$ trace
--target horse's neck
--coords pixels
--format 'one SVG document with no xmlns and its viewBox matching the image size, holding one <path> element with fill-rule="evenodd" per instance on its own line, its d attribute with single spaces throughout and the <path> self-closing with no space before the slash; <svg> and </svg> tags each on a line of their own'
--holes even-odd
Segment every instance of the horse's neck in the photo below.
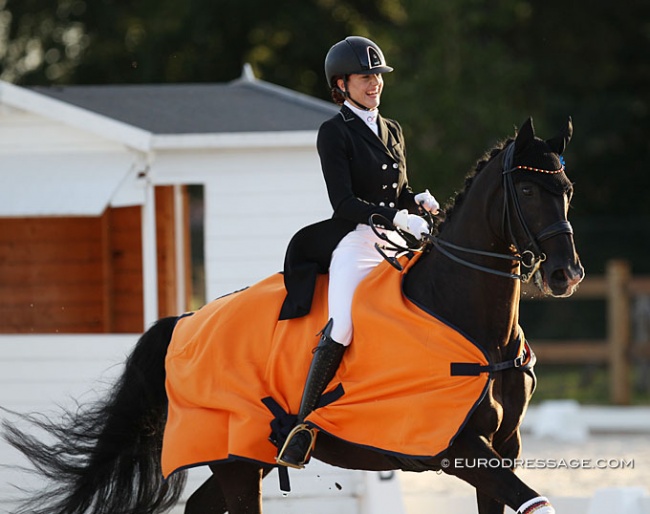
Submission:
<svg viewBox="0 0 650 514">
<path fill-rule="evenodd" d="M 517 280 L 501 277 L 466 267 L 431 249 L 431 252 L 423 256 L 407 277 L 407 294 L 433 312 L 471 337 L 489 351 L 493 350 L 499 353 L 506 350 L 507 345 L 517 334 L 520 286 Z M 495 258 L 473 257 L 471 261 L 494 268 Z M 504 271 L 513 266 L 506 261 Z M 489 251 L 499 251 L 492 248 L 485 248 Z"/>
</svg>

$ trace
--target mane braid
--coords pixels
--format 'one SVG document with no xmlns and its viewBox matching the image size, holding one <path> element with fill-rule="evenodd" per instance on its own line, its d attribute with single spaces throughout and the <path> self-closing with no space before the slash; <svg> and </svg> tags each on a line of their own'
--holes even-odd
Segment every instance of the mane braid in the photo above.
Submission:
<svg viewBox="0 0 650 514">
<path fill-rule="evenodd" d="M 482 156 L 477 162 L 473 171 L 471 171 L 465 176 L 464 187 L 461 191 L 457 191 L 450 199 L 444 207 L 444 221 L 437 227 L 440 231 L 447 221 L 451 220 L 456 209 L 460 207 L 463 203 L 467 193 L 473 184 L 474 180 L 493 158 L 498 154 L 510 143 L 515 140 L 512 138 L 496 143 L 496 146 Z"/>
</svg>

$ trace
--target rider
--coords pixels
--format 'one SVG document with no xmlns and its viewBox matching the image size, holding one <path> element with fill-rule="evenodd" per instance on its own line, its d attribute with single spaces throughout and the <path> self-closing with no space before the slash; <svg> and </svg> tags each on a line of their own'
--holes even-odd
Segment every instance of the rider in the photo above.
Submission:
<svg viewBox="0 0 650 514">
<path fill-rule="evenodd" d="M 343 221 L 345 228 L 331 255 L 328 296 L 329 320 L 314 351 L 297 418 L 297 423 L 277 457 L 277 463 L 301 469 L 309 455 L 315 434 L 303 421 L 315 409 L 324 390 L 335 374 L 346 348 L 351 342 L 353 332 L 351 314 L 352 297 L 358 284 L 383 259 L 373 246 L 377 242 L 382 243 L 369 226 L 370 214 L 380 214 L 399 228 L 419 238 L 430 230 L 426 221 L 416 214 L 419 206 L 433 213 L 438 212 L 439 204 L 428 190 L 415 195 L 407 184 L 404 137 L 400 126 L 396 121 L 379 116 L 378 108 L 384 84 L 382 74 L 394 71 L 387 64 L 380 48 L 372 41 L 364 37 L 350 36 L 332 46 L 325 57 L 325 73 L 333 102 L 342 106 L 339 113 L 322 124 L 318 132 L 317 147 L 330 201 L 334 210 L 333 218 L 324 224 Z M 312 243 L 317 244 L 312 230 Z"/>
</svg>

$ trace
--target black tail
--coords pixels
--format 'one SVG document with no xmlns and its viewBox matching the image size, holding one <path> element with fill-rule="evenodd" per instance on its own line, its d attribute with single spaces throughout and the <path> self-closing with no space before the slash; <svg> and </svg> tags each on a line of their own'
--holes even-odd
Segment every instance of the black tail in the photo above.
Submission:
<svg viewBox="0 0 650 514">
<path fill-rule="evenodd" d="M 36 468 L 35 473 L 48 479 L 50 486 L 22 504 L 16 514 L 152 514 L 168 510 L 178 499 L 185 483 L 185 475 L 180 472 L 164 482 L 160 465 L 160 456 L 167 406 L 164 360 L 177 317 L 162 318 L 142 336 L 126 363 L 125 371 L 106 398 L 92 405 L 66 412 L 60 424 L 38 416 L 23 416 L 30 422 L 54 437 L 55 443 L 45 443 L 5 422 L 5 439 L 27 457 Z"/>
</svg>

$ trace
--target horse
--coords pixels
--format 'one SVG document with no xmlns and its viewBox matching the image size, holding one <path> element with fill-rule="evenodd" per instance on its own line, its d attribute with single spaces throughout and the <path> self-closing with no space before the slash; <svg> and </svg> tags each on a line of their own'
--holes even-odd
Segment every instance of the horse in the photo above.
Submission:
<svg viewBox="0 0 650 514">
<path fill-rule="evenodd" d="M 521 282 L 533 280 L 542 294 L 568 298 L 584 276 L 567 216 L 574 188 L 565 173 L 562 154 L 574 131 L 570 117 L 557 136 L 546 141 L 537 137 L 530 117 L 514 135 L 496 144 L 466 177 L 464 188 L 446 205 L 444 218 L 418 249 L 421 256 L 404 277 L 403 294 L 480 343 L 490 363 L 460 372 L 488 375 L 485 393 L 444 452 L 415 459 L 348 442 L 324 432 L 318 434 L 312 457 L 341 468 L 372 470 L 441 471 L 463 480 L 475 487 L 479 514 L 503 514 L 506 505 L 520 514 L 534 512 L 545 514 L 556 512 L 546 499 L 516 476 L 513 464 L 521 449 L 520 426 L 535 386 L 534 355 L 527 342 L 521 352 L 523 335 L 518 320 Z M 165 357 L 179 317 L 161 318 L 141 336 L 125 365 L 125 371 L 106 397 L 70 413 L 59 422 L 32 415 L 23 416 L 50 434 L 50 442 L 43 442 L 5 421 L 4 438 L 31 460 L 37 471 L 52 484 L 26 501 L 18 512 L 36 514 L 154 514 L 165 511 L 178 501 L 186 480 L 183 470 L 163 479 L 160 456 L 168 409 Z M 213 474 L 188 498 L 185 514 L 215 513 L 262 514 L 262 480 L 275 466 L 244 459 L 231 459 L 208 464 Z M 505 465 L 478 466 L 469 462 L 501 462 Z M 250 326 L 238 326 L 237 331 L 256 330 Z"/>
</svg>

